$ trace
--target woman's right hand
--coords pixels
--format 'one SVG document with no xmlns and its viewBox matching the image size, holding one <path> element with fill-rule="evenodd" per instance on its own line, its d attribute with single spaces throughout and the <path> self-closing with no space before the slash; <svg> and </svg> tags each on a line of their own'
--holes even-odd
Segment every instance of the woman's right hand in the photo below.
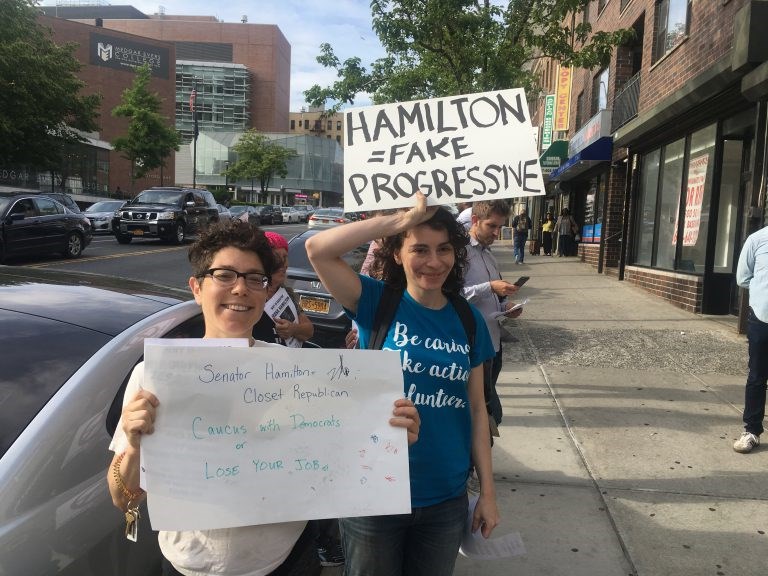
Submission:
<svg viewBox="0 0 768 576">
<path fill-rule="evenodd" d="M 137 449 L 140 447 L 141 436 L 145 434 L 151 434 L 154 430 L 154 422 L 156 414 L 156 409 L 159 404 L 159 402 L 155 395 L 143 389 L 138 391 L 128 404 L 125 405 L 122 412 L 122 428 L 125 433 L 130 446 Z"/>
<path fill-rule="evenodd" d="M 427 207 L 427 197 L 418 189 L 414 195 L 416 202 L 415 206 L 399 213 L 401 220 L 401 226 L 398 227 L 403 231 L 407 230 L 424 222 L 433 216 L 439 206 Z"/>
</svg>

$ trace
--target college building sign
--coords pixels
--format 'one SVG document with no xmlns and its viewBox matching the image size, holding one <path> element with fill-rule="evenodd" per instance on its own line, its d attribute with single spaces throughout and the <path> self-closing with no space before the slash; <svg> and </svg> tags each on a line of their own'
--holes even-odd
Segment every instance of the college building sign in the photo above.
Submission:
<svg viewBox="0 0 768 576">
<path fill-rule="evenodd" d="M 121 37 L 92 33 L 90 39 L 90 63 L 94 65 L 118 69 L 133 68 L 140 66 L 146 63 L 150 65 L 151 75 L 165 79 L 169 78 L 169 49 L 131 41 Z"/>
</svg>

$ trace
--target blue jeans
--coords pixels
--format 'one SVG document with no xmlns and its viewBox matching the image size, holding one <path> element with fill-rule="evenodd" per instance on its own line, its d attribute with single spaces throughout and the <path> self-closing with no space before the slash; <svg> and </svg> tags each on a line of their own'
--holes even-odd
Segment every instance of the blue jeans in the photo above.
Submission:
<svg viewBox="0 0 768 576">
<path fill-rule="evenodd" d="M 743 419 L 746 431 L 759 436 L 763 431 L 763 422 L 765 414 L 766 390 L 766 384 L 768 380 L 768 324 L 759 320 L 750 308 L 748 314 L 748 321 L 747 332 L 749 355 L 749 371 L 745 391 L 745 405 L 743 415 Z"/>
<path fill-rule="evenodd" d="M 525 254 L 525 245 L 527 241 L 528 236 L 527 232 L 522 234 L 516 232 L 513 237 L 514 241 L 514 255 L 517 262 L 523 262 Z"/>
<path fill-rule="evenodd" d="M 468 500 L 465 492 L 460 496 L 432 506 L 412 509 L 411 514 L 347 518 L 340 519 L 341 536 L 346 560 L 344 576 L 447 576 L 452 574 L 462 537 L 468 512 Z"/>
</svg>

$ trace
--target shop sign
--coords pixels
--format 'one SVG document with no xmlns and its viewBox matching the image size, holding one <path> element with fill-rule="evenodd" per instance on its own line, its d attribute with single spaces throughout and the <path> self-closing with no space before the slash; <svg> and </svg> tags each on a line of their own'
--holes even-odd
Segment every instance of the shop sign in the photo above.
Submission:
<svg viewBox="0 0 768 576">
<path fill-rule="evenodd" d="M 559 131 L 567 131 L 569 126 L 570 99 L 572 70 L 570 67 L 560 67 L 558 74 L 556 96 L 555 123 L 554 130 Z"/>
<path fill-rule="evenodd" d="M 709 155 L 706 153 L 690 160 L 688 172 L 683 237 L 683 246 L 695 246 L 697 242 L 701 221 L 702 206 L 706 183 Z M 677 223 L 676 221 L 673 237 L 673 244 L 677 244 Z"/>
<path fill-rule="evenodd" d="M 541 150 L 544 150 L 551 145 L 552 139 L 556 94 L 550 94 L 545 96 L 544 117 L 542 131 Z"/>
<path fill-rule="evenodd" d="M 98 66 L 126 70 L 131 70 L 144 64 L 149 64 L 152 76 L 169 79 L 169 49 L 129 40 L 122 37 L 92 33 L 90 37 L 90 64 Z"/>
<path fill-rule="evenodd" d="M 568 153 L 570 157 L 574 155 L 602 137 L 610 136 L 611 119 L 612 115 L 611 110 L 603 109 L 594 116 L 573 136 L 569 142 Z"/>
</svg>

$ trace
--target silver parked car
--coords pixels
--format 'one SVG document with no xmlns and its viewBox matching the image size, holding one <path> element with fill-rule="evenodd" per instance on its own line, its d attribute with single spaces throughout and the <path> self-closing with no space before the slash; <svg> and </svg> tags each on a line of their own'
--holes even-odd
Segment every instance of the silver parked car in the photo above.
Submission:
<svg viewBox="0 0 768 576">
<path fill-rule="evenodd" d="M 93 234 L 112 234 L 112 222 L 115 211 L 119 210 L 126 202 L 123 200 L 106 200 L 97 202 L 87 208 L 83 214 L 90 220 Z"/>
<path fill-rule="evenodd" d="M 108 447 L 122 408 L 123 390 L 132 369 L 142 357 L 145 337 L 201 337 L 203 323 L 200 309 L 185 291 L 155 288 L 147 284 L 95 275 L 0 266 L 0 427 L 0 575 L 47 576 L 52 574 L 75 576 L 143 576 L 160 574 L 161 557 L 156 535 L 151 532 L 145 505 L 137 544 L 126 540 L 124 515 L 113 506 L 105 479 L 111 456 Z"/>
</svg>

